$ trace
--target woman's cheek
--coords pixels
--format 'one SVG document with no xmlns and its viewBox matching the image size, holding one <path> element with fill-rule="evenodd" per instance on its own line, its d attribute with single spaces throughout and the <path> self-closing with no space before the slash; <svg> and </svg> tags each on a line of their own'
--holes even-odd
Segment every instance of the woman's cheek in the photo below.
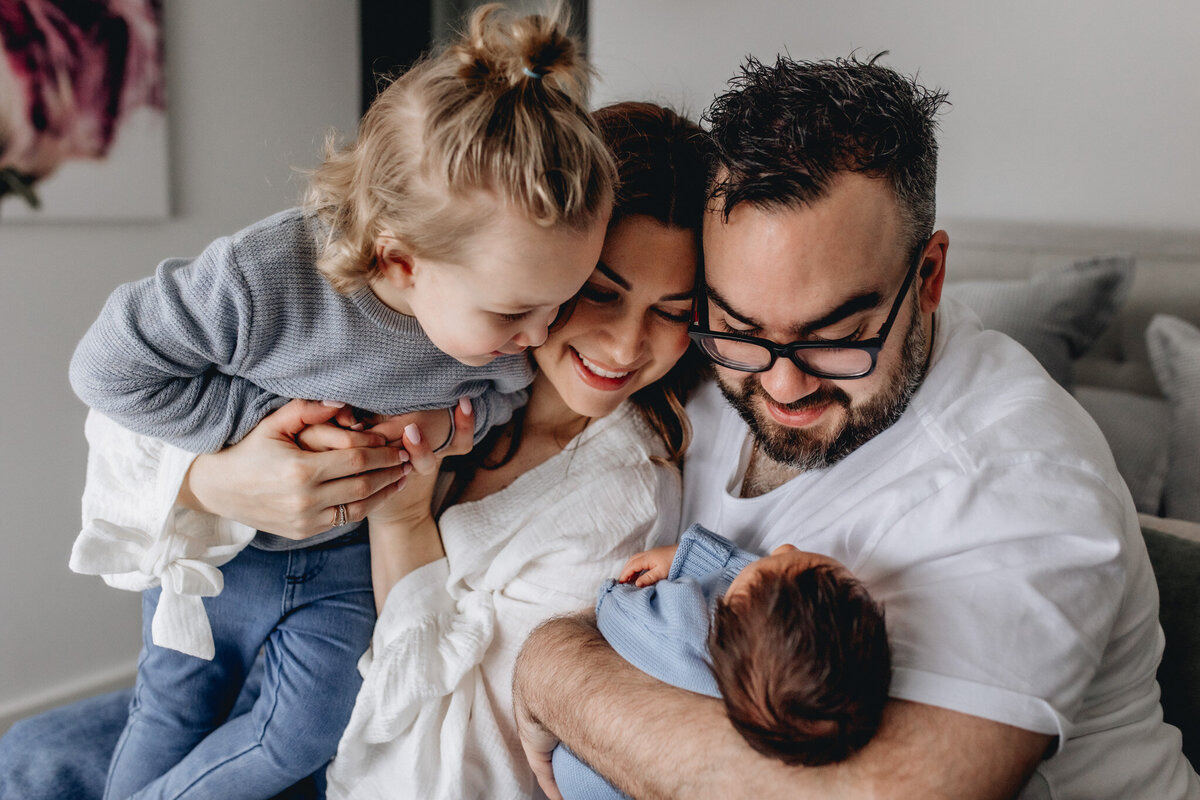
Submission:
<svg viewBox="0 0 1200 800">
<path fill-rule="evenodd" d="M 677 333 L 672 352 L 674 360 L 678 360 L 685 353 L 690 341 L 686 327 L 682 327 Z"/>
</svg>

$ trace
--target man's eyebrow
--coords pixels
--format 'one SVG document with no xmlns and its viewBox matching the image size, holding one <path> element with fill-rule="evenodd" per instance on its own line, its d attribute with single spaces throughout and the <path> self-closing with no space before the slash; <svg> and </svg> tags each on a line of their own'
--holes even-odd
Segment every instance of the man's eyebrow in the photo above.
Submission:
<svg viewBox="0 0 1200 800">
<path fill-rule="evenodd" d="M 852 296 L 832 310 L 816 320 L 791 326 L 788 333 L 798 339 L 809 336 L 846 318 L 862 311 L 877 308 L 884 298 L 879 291 L 870 291 Z M 729 303 L 720 293 L 710 286 L 705 287 L 707 297 L 727 315 L 752 328 L 761 330 L 764 326 L 752 317 L 734 310 Z"/>
<path fill-rule="evenodd" d="M 714 288 L 710 285 L 705 285 L 705 293 L 708 299 L 724 312 L 728 316 L 752 328 L 761 329 L 762 325 L 756 320 L 748 316 L 734 310 L 726 299 Z"/>
<path fill-rule="evenodd" d="M 597 269 L 612 281 L 625 290 L 631 289 L 631 284 L 624 278 L 602 261 L 597 262 Z"/>
<path fill-rule="evenodd" d="M 800 337 L 810 335 L 864 310 L 870 310 L 878 307 L 884 299 L 882 294 L 876 291 L 872 291 L 853 296 L 822 317 L 803 325 L 793 327 L 793 332 Z"/>
</svg>

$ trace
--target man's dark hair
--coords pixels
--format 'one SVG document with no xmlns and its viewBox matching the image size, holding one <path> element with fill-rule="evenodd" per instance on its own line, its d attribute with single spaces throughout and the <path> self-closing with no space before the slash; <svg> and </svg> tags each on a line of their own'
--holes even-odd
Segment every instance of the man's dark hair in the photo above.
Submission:
<svg viewBox="0 0 1200 800">
<path fill-rule="evenodd" d="M 718 96 L 704 117 L 712 130 L 719 172 L 710 194 L 726 218 L 740 202 L 768 208 L 783 208 L 808 205 L 825 196 L 831 179 L 839 172 L 854 172 L 887 180 L 896 195 L 910 239 L 907 249 L 912 250 L 933 234 L 937 164 L 936 115 L 948 98 L 945 92 L 924 88 L 915 81 L 877 63 L 886 51 L 864 62 L 854 57 L 821 61 L 795 61 L 780 55 L 771 67 L 750 56 L 726 93 Z"/>
<path fill-rule="evenodd" d="M 883 612 L 858 582 L 822 564 L 798 572 L 762 573 L 746 592 L 727 602 L 719 600 L 708 642 L 712 668 L 732 724 L 755 750 L 790 764 L 814 766 L 840 761 L 866 744 L 878 727 L 890 684 L 891 665 Z"/>
</svg>

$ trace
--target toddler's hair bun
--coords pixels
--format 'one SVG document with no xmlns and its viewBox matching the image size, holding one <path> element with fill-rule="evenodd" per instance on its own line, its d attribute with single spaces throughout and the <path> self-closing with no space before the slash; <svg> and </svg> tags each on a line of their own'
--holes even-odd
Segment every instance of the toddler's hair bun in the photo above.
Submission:
<svg viewBox="0 0 1200 800">
<path fill-rule="evenodd" d="M 473 13 L 462 41 L 457 47 L 462 65 L 459 75 L 465 80 L 496 84 L 501 91 L 523 84 L 544 86 L 562 91 L 577 103 L 586 104 L 586 90 L 591 72 L 583 59 L 578 43 L 569 33 L 569 19 L 565 8 L 559 4 L 549 15 L 514 16 L 499 3 L 482 6 Z"/>
</svg>

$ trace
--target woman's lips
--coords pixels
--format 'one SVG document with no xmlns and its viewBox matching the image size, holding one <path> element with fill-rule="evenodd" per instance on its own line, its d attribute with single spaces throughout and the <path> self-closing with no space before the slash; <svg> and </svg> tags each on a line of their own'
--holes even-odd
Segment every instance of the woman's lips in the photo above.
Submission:
<svg viewBox="0 0 1200 800">
<path fill-rule="evenodd" d="M 610 370 L 586 358 L 573 348 L 569 349 L 576 371 L 587 386 L 603 391 L 614 391 L 622 388 L 631 380 L 636 371 L 618 371 Z"/>
</svg>

